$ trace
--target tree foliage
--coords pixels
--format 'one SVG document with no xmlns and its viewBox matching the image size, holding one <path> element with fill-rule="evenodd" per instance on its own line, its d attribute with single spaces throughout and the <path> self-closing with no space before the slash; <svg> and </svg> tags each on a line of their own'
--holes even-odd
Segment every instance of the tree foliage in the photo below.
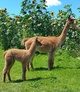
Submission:
<svg viewBox="0 0 80 92">
<path fill-rule="evenodd" d="M 8 15 L 7 10 L 6 10 L 2 12 L 2 10 L 0 10 L 0 44 L 3 48 L 5 50 L 12 47 L 17 46 L 19 47 L 18 43 L 19 44 L 20 43 L 21 35 L 20 30 L 21 32 L 21 28 L 17 22 L 15 18 L 12 18 Z M 20 25 L 21 25 L 21 24 L 20 23 Z M 20 39 L 19 40 L 19 38 L 20 38 Z"/>
<path fill-rule="evenodd" d="M 51 30 L 52 32 L 51 25 L 51 21 L 50 23 L 51 18 L 50 13 L 47 11 L 46 6 L 44 0 L 42 0 L 38 3 L 37 4 L 36 0 L 24 0 L 22 3 L 21 7 L 22 7 L 21 11 L 21 15 L 22 13 L 24 17 L 24 26 L 26 30 L 27 28 L 27 32 L 29 32 L 28 36 L 30 33 L 30 36 L 39 35 L 45 35 L 43 36 L 51 35 L 52 34 Z"/>
<path fill-rule="evenodd" d="M 21 15 L 15 15 L 12 17 L 9 15 L 6 8 L 5 9 L 1 9 L 0 12 L 0 46 L 5 50 L 9 48 L 15 47 L 22 48 L 20 44 L 22 39 L 26 37 L 39 36 L 58 36 L 60 35 L 63 28 L 65 24 L 67 17 L 70 15 L 77 16 L 72 12 L 71 5 L 68 5 L 64 6 L 64 10 L 59 10 L 58 14 L 57 14 L 55 18 L 55 12 L 52 11 L 52 12 L 47 11 L 47 7 L 45 3 L 45 0 L 40 0 L 39 2 L 36 0 L 23 0 L 23 2 L 21 4 Z M 80 31 L 76 30 L 74 30 L 71 28 L 70 28 L 67 34 L 66 40 L 63 46 L 62 47 L 62 48 L 67 49 L 79 49 L 80 51 Z M 78 26 L 80 27 L 80 15 L 77 19 L 78 22 L 77 25 Z M 78 9 L 80 13 L 80 9 L 78 7 Z"/>
</svg>

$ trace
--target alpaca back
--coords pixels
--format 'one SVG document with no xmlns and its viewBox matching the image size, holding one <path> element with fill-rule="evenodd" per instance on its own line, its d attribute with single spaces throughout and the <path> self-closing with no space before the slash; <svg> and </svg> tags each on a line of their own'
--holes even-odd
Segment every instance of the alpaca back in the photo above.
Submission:
<svg viewBox="0 0 80 92">
<path fill-rule="evenodd" d="M 7 52 L 6 50 L 3 54 L 4 59 Z"/>
<path fill-rule="evenodd" d="M 33 55 L 36 49 L 36 46 L 39 45 L 40 45 L 40 43 L 37 39 L 36 37 L 33 41 L 33 42 L 28 50 L 24 50 L 16 49 L 11 49 L 7 51 L 5 51 L 3 55 L 6 60 L 15 60 L 15 59 L 22 62 L 23 61 L 27 60 L 28 61 Z"/>
<path fill-rule="evenodd" d="M 11 59 L 15 60 L 15 59 L 19 61 L 23 61 L 29 58 L 30 54 L 29 52 L 28 54 L 28 50 L 24 50 L 16 49 L 11 49 L 9 50 L 4 52 L 5 59 L 9 59 L 13 60 Z"/>
</svg>

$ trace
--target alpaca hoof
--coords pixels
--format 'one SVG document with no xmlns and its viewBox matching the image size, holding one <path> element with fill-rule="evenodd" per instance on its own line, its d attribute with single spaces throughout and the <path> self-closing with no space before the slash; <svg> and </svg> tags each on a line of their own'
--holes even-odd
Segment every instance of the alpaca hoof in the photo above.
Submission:
<svg viewBox="0 0 80 92">
<path fill-rule="evenodd" d="M 53 66 L 52 68 L 48 68 L 49 71 L 53 69 Z"/>
<path fill-rule="evenodd" d="M 26 79 L 22 79 L 22 81 L 26 81 Z"/>
<path fill-rule="evenodd" d="M 25 81 L 27 80 L 22 80 Z"/>
<path fill-rule="evenodd" d="M 52 69 L 48 68 L 49 71 Z"/>
</svg>

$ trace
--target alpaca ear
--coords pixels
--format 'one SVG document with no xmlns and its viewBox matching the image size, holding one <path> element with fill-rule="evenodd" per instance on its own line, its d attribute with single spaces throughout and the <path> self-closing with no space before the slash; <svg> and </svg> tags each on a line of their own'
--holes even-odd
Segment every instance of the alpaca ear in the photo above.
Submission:
<svg viewBox="0 0 80 92">
<path fill-rule="evenodd" d="M 38 37 L 37 38 L 36 36 L 35 41 L 38 42 Z"/>
<path fill-rule="evenodd" d="M 38 40 L 38 36 L 36 36 L 35 39 Z"/>
<path fill-rule="evenodd" d="M 36 43 L 37 41 L 38 45 L 42 45 L 40 40 L 37 36 L 36 39 Z"/>
<path fill-rule="evenodd" d="M 38 37 L 36 37 L 36 41 L 39 41 Z"/>
<path fill-rule="evenodd" d="M 71 15 L 70 16 L 69 14 L 68 19 L 76 19 Z"/>
<path fill-rule="evenodd" d="M 71 17 L 71 15 L 69 15 L 68 18 L 69 20 Z"/>
</svg>

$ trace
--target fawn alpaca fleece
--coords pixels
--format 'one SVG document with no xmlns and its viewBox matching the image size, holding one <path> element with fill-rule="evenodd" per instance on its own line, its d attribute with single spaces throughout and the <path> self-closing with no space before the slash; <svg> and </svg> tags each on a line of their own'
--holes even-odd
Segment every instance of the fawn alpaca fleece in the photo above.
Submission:
<svg viewBox="0 0 80 92">
<path fill-rule="evenodd" d="M 3 82 L 5 82 L 6 76 L 7 73 L 9 81 L 11 81 L 10 72 L 10 70 L 15 61 L 16 60 L 20 61 L 22 64 L 22 80 L 26 80 L 26 64 L 29 62 L 35 51 L 36 47 L 41 45 L 41 44 L 38 40 L 38 38 L 36 38 L 32 41 L 34 42 L 32 43 L 30 48 L 28 49 L 30 50 L 25 50 L 15 49 L 11 49 L 7 51 L 4 52 L 5 65 L 3 71 Z"/>
<path fill-rule="evenodd" d="M 48 70 L 51 70 L 53 68 L 54 64 L 54 59 L 55 57 L 54 56 L 56 52 L 56 51 L 62 44 L 65 40 L 67 35 L 67 33 L 70 27 L 70 26 L 74 25 L 73 26 L 77 23 L 75 18 L 71 15 L 69 17 L 68 15 L 67 21 L 66 21 L 63 29 L 60 35 L 58 36 L 48 36 L 46 37 L 42 36 L 38 36 L 38 38 L 40 41 L 42 45 L 38 47 L 37 48 L 38 51 L 42 53 L 48 53 Z M 32 44 L 33 39 L 35 39 L 35 37 L 31 37 L 33 38 L 24 38 L 21 43 L 23 45 L 25 45 L 26 49 L 29 49 L 31 44 Z M 33 64 L 30 65 L 33 66 Z M 31 62 L 32 64 L 32 61 Z"/>
</svg>

